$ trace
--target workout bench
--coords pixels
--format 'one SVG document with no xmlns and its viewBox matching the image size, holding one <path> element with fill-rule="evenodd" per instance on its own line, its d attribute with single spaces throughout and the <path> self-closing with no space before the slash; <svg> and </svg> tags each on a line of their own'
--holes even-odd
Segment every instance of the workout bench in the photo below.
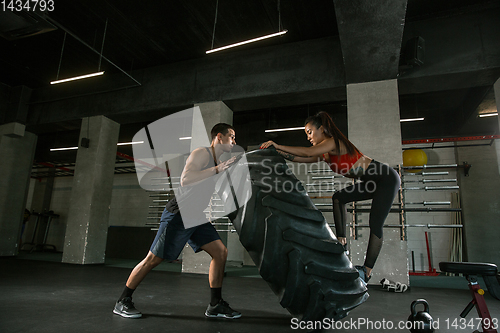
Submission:
<svg viewBox="0 0 500 333">
<path fill-rule="evenodd" d="M 483 333 L 497 333 L 496 327 L 494 327 L 489 311 L 483 296 L 485 291 L 480 286 L 478 282 L 477 276 L 482 276 L 490 294 L 499 301 L 500 299 L 500 278 L 498 274 L 497 266 L 493 264 L 485 263 L 457 262 L 440 262 L 439 265 L 441 271 L 451 273 L 459 273 L 464 274 L 468 282 L 469 288 L 472 294 L 472 300 L 462 312 L 459 317 L 465 318 L 472 309 L 475 306 L 482 323 Z"/>
</svg>

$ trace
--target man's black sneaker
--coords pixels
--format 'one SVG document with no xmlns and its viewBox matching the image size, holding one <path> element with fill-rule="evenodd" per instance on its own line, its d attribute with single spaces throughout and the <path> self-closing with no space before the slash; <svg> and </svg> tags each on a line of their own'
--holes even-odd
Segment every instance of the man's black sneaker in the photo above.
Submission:
<svg viewBox="0 0 500 333">
<path fill-rule="evenodd" d="M 138 318 L 142 317 L 142 313 L 137 310 L 134 306 L 134 304 L 131 297 L 126 297 L 121 300 L 117 301 L 114 308 L 113 313 L 121 316 L 127 318 Z"/>
<path fill-rule="evenodd" d="M 358 270 L 359 276 L 365 283 L 369 283 L 368 282 L 371 278 L 371 276 L 367 276 L 366 266 L 356 266 L 354 267 Z"/>
<path fill-rule="evenodd" d="M 209 304 L 205 313 L 205 317 L 206 316 L 210 318 L 214 318 L 218 317 L 221 318 L 234 319 L 239 318 L 241 317 L 241 313 L 232 309 L 227 302 L 221 299 L 214 307 L 213 305 Z"/>
</svg>

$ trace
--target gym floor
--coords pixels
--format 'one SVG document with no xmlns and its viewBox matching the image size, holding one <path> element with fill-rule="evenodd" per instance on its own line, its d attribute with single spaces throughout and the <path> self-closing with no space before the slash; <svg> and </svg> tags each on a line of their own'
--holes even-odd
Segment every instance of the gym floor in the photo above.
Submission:
<svg viewBox="0 0 500 333">
<path fill-rule="evenodd" d="M 277 298 L 257 273 L 255 267 L 228 267 L 223 289 L 223 296 L 233 308 L 243 313 L 242 318 L 234 320 L 208 319 L 203 316 L 210 297 L 207 276 L 180 273 L 180 264 L 164 263 L 150 273 L 134 294 L 135 305 L 144 315 L 138 319 L 126 319 L 113 314 L 112 310 L 117 297 L 121 294 L 126 278 L 137 261 L 108 259 L 104 265 L 74 265 L 60 263 L 61 255 L 49 253 L 32 253 L 0 258 L 0 333 L 23 332 L 181 332 L 250 333 L 309 332 L 299 328 L 287 311 L 280 306 Z M 435 321 L 439 320 L 439 329 L 435 332 L 472 332 L 478 327 L 467 326 L 462 329 L 459 315 L 471 299 L 465 278 L 444 276 L 432 277 L 412 277 L 410 281 L 411 287 L 406 293 L 393 293 L 382 290 L 380 285 L 369 285 L 370 298 L 341 321 L 344 328 L 328 330 L 339 332 L 410 332 L 398 328 L 399 322 L 407 319 L 410 313 L 410 305 L 413 300 L 423 298 L 428 301 L 431 315 Z M 500 302 L 486 293 L 485 297 L 491 316 L 500 319 Z M 472 324 L 471 319 L 478 316 L 474 308 L 467 317 L 466 324 Z M 328 323 L 339 327 L 340 323 Z"/>
</svg>

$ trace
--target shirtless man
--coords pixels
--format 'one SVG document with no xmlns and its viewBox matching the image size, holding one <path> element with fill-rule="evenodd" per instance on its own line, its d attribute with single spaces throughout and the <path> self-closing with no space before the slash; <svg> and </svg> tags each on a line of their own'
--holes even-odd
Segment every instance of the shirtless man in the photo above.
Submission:
<svg viewBox="0 0 500 333">
<path fill-rule="evenodd" d="M 206 222 L 191 228 L 185 228 L 179 207 L 179 202 L 182 207 L 190 206 L 190 214 L 193 210 L 196 215 L 184 214 L 188 216 L 201 216 L 203 209 L 207 207 L 214 190 L 214 186 L 207 186 L 207 182 L 215 183 L 213 176 L 227 169 L 235 161 L 234 157 L 224 162 L 218 161 L 223 152 L 229 152 L 236 143 L 234 127 L 220 122 L 211 129 L 212 142 L 210 147 L 197 148 L 189 155 L 181 176 L 180 198 L 174 198 L 168 202 L 162 215 L 158 232 L 147 256 L 132 270 L 122 294 L 115 305 L 113 313 L 128 318 L 138 318 L 143 315 L 134 307 L 132 300 L 132 294 L 149 272 L 164 260 L 172 261 L 178 257 L 187 242 L 195 252 L 206 251 L 212 258 L 209 271 L 209 281 L 211 292 L 211 300 L 205 313 L 206 317 L 219 317 L 232 319 L 241 317 L 241 313 L 232 309 L 227 302 L 222 299 L 221 291 L 227 254 L 227 249 L 222 242 L 216 230 L 210 222 Z M 195 186 L 202 182 L 204 186 Z"/>
</svg>

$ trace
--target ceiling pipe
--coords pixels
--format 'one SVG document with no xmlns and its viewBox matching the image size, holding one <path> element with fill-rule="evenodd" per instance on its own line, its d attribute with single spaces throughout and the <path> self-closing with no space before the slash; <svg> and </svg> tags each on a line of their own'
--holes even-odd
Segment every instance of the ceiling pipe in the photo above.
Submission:
<svg viewBox="0 0 500 333">
<path fill-rule="evenodd" d="M 410 144 L 434 143 L 452 142 L 463 141 L 487 140 L 500 139 L 500 135 L 484 135 L 480 136 L 471 136 L 463 137 L 441 138 L 430 139 L 412 140 L 403 140 L 402 143 L 403 145 Z"/>
</svg>

